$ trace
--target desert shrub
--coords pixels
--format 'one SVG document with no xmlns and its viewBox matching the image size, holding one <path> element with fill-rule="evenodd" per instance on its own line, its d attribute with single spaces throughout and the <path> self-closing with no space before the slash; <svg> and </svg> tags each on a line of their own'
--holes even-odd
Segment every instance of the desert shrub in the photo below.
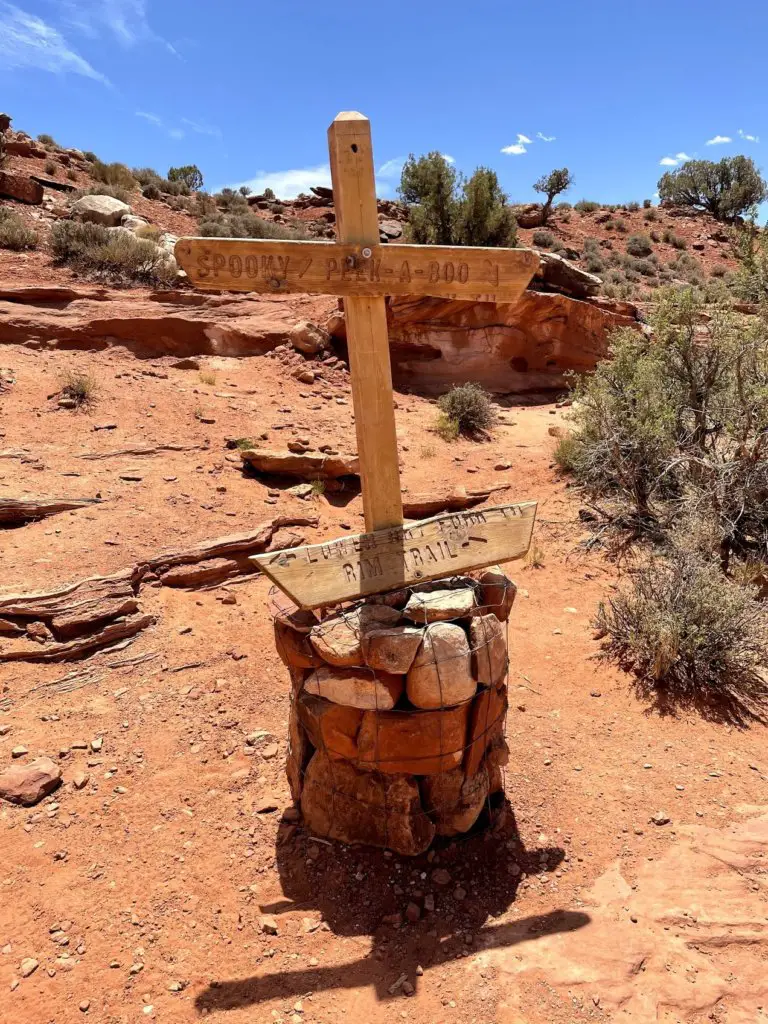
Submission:
<svg viewBox="0 0 768 1024">
<path fill-rule="evenodd" d="M 142 188 L 142 194 L 144 198 L 151 200 L 157 200 L 161 199 L 162 195 L 161 191 L 157 184 L 153 183 L 149 183 Z"/>
<path fill-rule="evenodd" d="M 147 223 L 136 228 L 134 233 L 137 238 L 148 240 L 158 244 L 164 233 L 162 229 L 156 225 Z"/>
<path fill-rule="evenodd" d="M 639 274 L 644 277 L 653 277 L 656 273 L 656 267 L 650 260 L 640 259 L 636 259 L 633 265 L 633 269 Z"/>
<path fill-rule="evenodd" d="M 585 268 L 589 273 L 598 274 L 602 272 L 605 268 L 605 265 L 602 259 L 597 254 L 588 254 L 585 258 Z"/>
<path fill-rule="evenodd" d="M 449 392 L 438 399 L 438 407 L 447 418 L 456 422 L 459 432 L 471 436 L 488 430 L 495 423 L 495 414 L 489 394 L 479 385 L 474 383 L 453 386 Z"/>
<path fill-rule="evenodd" d="M 45 161 L 44 168 L 45 172 L 48 176 L 55 177 L 57 170 L 57 165 L 54 161 L 49 159 Z"/>
<path fill-rule="evenodd" d="M 5 207 L 0 207 L 0 248 L 8 249 L 16 252 L 38 248 L 39 240 L 37 232 L 26 224 L 19 215 Z"/>
<path fill-rule="evenodd" d="M 37 136 L 37 141 L 46 148 L 59 148 L 58 144 L 50 134 L 42 133 Z"/>
<path fill-rule="evenodd" d="M 685 239 L 677 235 L 670 228 L 665 228 L 662 237 L 663 241 L 667 244 L 672 245 L 675 249 L 684 250 L 688 247 Z"/>
<path fill-rule="evenodd" d="M 535 183 L 533 187 L 536 192 L 546 195 L 546 199 L 541 209 L 543 223 L 547 224 L 554 199 L 558 195 L 568 190 L 573 185 L 573 177 L 567 166 L 553 171 L 540 177 Z"/>
<path fill-rule="evenodd" d="M 648 236 L 641 234 L 636 234 L 629 237 L 626 244 L 626 250 L 630 255 L 638 257 L 646 257 L 650 255 L 652 251 L 652 245 L 651 240 Z"/>
<path fill-rule="evenodd" d="M 208 237 L 297 239 L 306 236 L 297 228 L 292 228 L 262 219 L 248 209 L 245 213 L 224 214 L 220 213 L 206 215 L 200 222 L 199 229 L 201 236 Z"/>
<path fill-rule="evenodd" d="M 97 388 L 95 379 L 89 374 L 76 371 L 66 371 L 61 378 L 60 395 L 75 402 L 78 408 L 91 405 L 96 401 Z"/>
<path fill-rule="evenodd" d="M 542 248 L 549 248 L 553 246 L 555 242 L 555 237 L 552 232 L 546 229 L 538 229 L 534 231 L 532 238 L 533 245 Z"/>
<path fill-rule="evenodd" d="M 248 198 L 247 197 L 252 194 L 252 189 L 247 185 L 241 185 L 238 189 L 239 193 L 244 197 Z"/>
<path fill-rule="evenodd" d="M 588 214 L 600 209 L 602 204 L 592 201 L 582 199 L 574 204 L 574 208 L 577 212 Z"/>
<path fill-rule="evenodd" d="M 435 429 L 437 434 L 445 441 L 450 443 L 458 438 L 460 432 L 459 425 L 457 420 L 448 416 L 444 413 L 440 413 L 437 419 Z"/>
<path fill-rule="evenodd" d="M 658 182 L 658 188 L 660 199 L 674 205 L 706 210 L 719 220 L 729 220 L 749 212 L 768 197 L 768 186 L 751 158 L 739 155 L 731 157 L 726 157 L 717 162 L 705 160 L 689 160 L 674 170 L 664 174 Z"/>
<path fill-rule="evenodd" d="M 516 243 L 517 224 L 511 208 L 507 203 L 507 197 L 500 187 L 496 173 L 488 168 L 478 167 L 469 180 L 462 185 L 462 195 L 457 204 L 454 233 L 454 242 L 461 245 L 514 247 Z"/>
<path fill-rule="evenodd" d="M 77 181 L 77 171 L 71 167 L 66 170 L 66 177 L 71 181 Z"/>
<path fill-rule="evenodd" d="M 629 226 L 623 221 L 619 220 L 615 222 L 615 228 L 617 232 L 624 234 L 629 231 Z"/>
<path fill-rule="evenodd" d="M 90 195 L 106 195 L 128 204 L 131 198 L 130 194 L 122 187 L 111 185 L 94 185 L 81 190 L 76 194 L 80 197 Z"/>
<path fill-rule="evenodd" d="M 643 202 L 643 208 L 647 210 L 652 208 L 652 200 L 650 199 L 644 199 Z"/>
<path fill-rule="evenodd" d="M 161 175 L 154 169 L 150 167 L 145 167 L 141 168 L 133 168 L 131 171 L 132 175 L 141 186 L 146 186 L 150 184 L 159 185 L 163 180 Z"/>
<path fill-rule="evenodd" d="M 640 209 L 640 205 L 637 201 L 633 201 L 626 204 L 626 210 L 631 212 L 635 212 Z"/>
<path fill-rule="evenodd" d="M 400 196 L 409 207 L 408 236 L 416 244 L 444 244 L 510 247 L 516 245 L 516 222 L 506 195 L 500 187 L 496 173 L 486 167 L 478 167 L 469 179 L 464 180 L 440 153 L 433 152 L 416 159 L 411 153 L 403 168 L 399 190 Z"/>
<path fill-rule="evenodd" d="M 274 191 L 270 187 L 266 187 L 263 191 L 262 195 L 263 195 L 264 199 L 269 200 L 274 200 L 276 197 Z"/>
<path fill-rule="evenodd" d="M 573 209 L 572 204 L 566 201 L 561 202 L 557 203 L 555 209 L 559 212 L 567 212 Z"/>
<path fill-rule="evenodd" d="M 95 163 L 99 162 L 98 156 L 92 151 L 84 151 L 83 156 L 86 161 L 90 163 Z"/>
<path fill-rule="evenodd" d="M 646 209 L 643 215 L 643 220 L 650 223 L 655 222 L 658 220 L 658 213 L 656 209 L 651 207 Z"/>
<path fill-rule="evenodd" d="M 649 236 L 652 242 L 657 243 L 661 242 L 661 237 L 658 231 L 654 230 L 650 231 Z"/>
<path fill-rule="evenodd" d="M 713 266 L 710 272 L 710 276 L 717 278 L 723 278 L 727 274 L 728 268 L 722 264 L 718 264 Z"/>
<path fill-rule="evenodd" d="M 403 202 L 409 206 L 409 227 L 412 240 L 418 244 L 453 244 L 457 211 L 457 190 L 458 180 L 457 171 L 439 152 L 434 151 L 418 158 L 411 154 L 403 167 L 398 191 Z"/>
<path fill-rule="evenodd" d="M 685 702 L 724 706 L 739 715 L 761 715 L 768 698 L 768 685 L 760 669 L 768 663 L 768 624 L 765 611 L 750 591 L 727 580 L 713 565 L 691 550 L 675 547 L 668 558 L 654 558 L 634 575 L 631 584 L 599 607 L 596 625 L 607 637 L 602 656 L 614 658 L 637 673 L 637 687 L 643 695 L 654 695 L 662 702 Z"/>
<path fill-rule="evenodd" d="M 62 220 L 54 224 L 51 233 L 51 247 L 56 262 L 65 263 L 81 274 L 121 284 L 144 283 L 155 285 L 167 285 L 175 281 L 177 271 L 174 262 L 152 242 L 123 231 L 112 231 L 99 225 Z"/>
<path fill-rule="evenodd" d="M 127 190 L 133 190 L 136 185 L 136 181 L 128 167 L 121 163 L 114 163 L 106 164 L 99 160 L 95 160 L 91 169 L 91 174 L 96 180 L 108 185 L 118 187 Z"/>
<path fill-rule="evenodd" d="M 181 183 L 190 191 L 197 191 L 203 188 L 203 176 L 197 165 L 186 165 L 179 167 L 173 167 L 169 168 L 167 178 L 172 183 Z"/>
</svg>

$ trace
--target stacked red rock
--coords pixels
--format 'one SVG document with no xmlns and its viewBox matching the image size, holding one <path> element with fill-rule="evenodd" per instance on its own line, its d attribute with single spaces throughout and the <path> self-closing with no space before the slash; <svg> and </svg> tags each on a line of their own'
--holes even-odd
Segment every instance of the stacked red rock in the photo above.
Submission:
<svg viewBox="0 0 768 1024">
<path fill-rule="evenodd" d="M 493 795 L 503 791 L 501 769 L 508 759 L 503 726 L 507 708 L 507 655 L 506 626 L 517 588 L 497 566 L 470 577 L 458 577 L 366 599 L 320 618 L 310 611 L 286 610 L 275 616 L 276 649 L 290 671 L 293 684 L 288 775 L 294 800 L 300 805 L 306 827 L 315 835 L 385 847 L 404 855 L 415 855 L 427 849 L 436 835 L 452 836 L 471 830 Z"/>
</svg>

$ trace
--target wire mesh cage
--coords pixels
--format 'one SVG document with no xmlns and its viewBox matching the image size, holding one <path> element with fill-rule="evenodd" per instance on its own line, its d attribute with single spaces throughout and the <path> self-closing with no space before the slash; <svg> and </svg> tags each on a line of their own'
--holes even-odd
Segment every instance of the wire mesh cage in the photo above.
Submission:
<svg viewBox="0 0 768 1024">
<path fill-rule="evenodd" d="M 290 672 L 292 684 L 287 772 L 292 794 L 309 829 L 316 835 L 389 848 L 405 856 L 423 852 L 437 836 L 458 836 L 472 829 L 484 811 L 488 817 L 504 793 L 503 769 L 508 760 L 505 732 L 508 665 L 508 619 L 517 588 L 497 566 L 476 575 L 452 577 L 374 596 L 316 613 L 299 609 L 276 588 L 271 596 L 277 650 Z"/>
</svg>

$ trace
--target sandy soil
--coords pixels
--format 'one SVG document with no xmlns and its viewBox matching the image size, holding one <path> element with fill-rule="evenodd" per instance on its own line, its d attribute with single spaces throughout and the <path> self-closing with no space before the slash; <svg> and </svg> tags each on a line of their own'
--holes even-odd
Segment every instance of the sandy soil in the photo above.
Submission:
<svg viewBox="0 0 768 1024">
<path fill-rule="evenodd" d="M 663 717 L 634 697 L 629 676 L 596 661 L 590 618 L 617 580 L 602 552 L 583 553 L 578 501 L 553 467 L 551 427 L 564 421 L 552 404 L 507 407 L 491 443 L 443 443 L 432 430 L 436 407 L 418 396 L 400 394 L 396 400 L 404 486 L 414 493 L 445 485 L 509 481 L 508 499 L 539 499 L 534 563 L 511 566 L 521 590 L 511 620 L 509 810 L 502 828 L 408 861 L 376 851 L 328 846 L 280 819 L 290 800 L 283 774 L 289 683 L 274 649 L 265 580 L 257 577 L 202 592 L 145 588 L 142 605 L 159 619 L 124 652 L 104 652 L 76 665 L 0 666 L 0 768 L 18 744 L 61 761 L 65 785 L 35 808 L 0 807 L 0 1017 L 22 1024 L 137 1021 L 308 1022 L 565 1024 L 583 1020 L 741 1022 L 762 1020 L 765 955 L 764 837 L 750 842 L 748 871 L 742 855 L 723 856 L 731 830 L 753 820 L 765 798 L 765 736 L 761 727 L 741 731 L 693 716 Z M 300 386 L 274 358 L 204 359 L 200 371 L 172 369 L 168 359 L 140 360 L 125 352 L 39 352 L 4 345 L 0 367 L 14 382 L 0 397 L 0 450 L 27 449 L 34 461 L 0 460 L 0 494 L 100 495 L 102 504 L 1 533 L 2 592 L 29 591 L 126 566 L 163 548 L 248 529 L 277 513 L 318 514 L 319 527 L 302 531 L 313 541 L 362 528 L 361 500 L 355 495 L 302 501 L 243 475 L 224 439 L 265 434 L 275 447 L 301 435 L 349 451 L 355 444 L 347 375 L 339 371 L 331 386 Z M 63 371 L 87 370 L 97 383 L 97 401 L 89 413 L 61 411 L 52 398 Z M 435 911 L 397 929 L 382 922 L 417 894 L 435 894 Z M 87 453 L 172 443 L 197 446 L 189 452 L 86 460 Z M 707 897 L 723 912 L 719 943 L 695 943 Z M 267 759 L 244 738 L 261 729 L 276 737 L 280 753 Z M 441 889 L 430 877 L 437 864 L 448 869 L 452 882 Z M 275 915 L 279 934 L 263 934 L 260 915 Z M 28 956 L 40 962 L 33 974 L 21 979 L 20 964 Z M 388 992 L 404 974 L 416 993 Z M 90 776 L 82 791 L 71 784 L 78 770 Z M 708 878 L 700 857 L 726 873 Z M 654 898 L 631 910 L 656 879 Z M 649 822 L 659 809 L 671 818 L 663 827 Z M 700 987 L 709 968 L 723 983 Z M 705 857 L 698 828 L 711 834 Z"/>
</svg>

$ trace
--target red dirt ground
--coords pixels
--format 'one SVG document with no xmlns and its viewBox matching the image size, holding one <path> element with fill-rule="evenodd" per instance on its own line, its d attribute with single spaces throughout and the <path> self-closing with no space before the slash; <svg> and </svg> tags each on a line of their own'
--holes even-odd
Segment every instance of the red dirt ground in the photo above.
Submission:
<svg viewBox="0 0 768 1024">
<path fill-rule="evenodd" d="M 616 583 L 616 571 L 600 551 L 583 552 L 578 499 L 553 467 L 551 427 L 565 421 L 552 404 L 507 407 L 490 443 L 444 442 L 434 432 L 435 404 L 411 394 L 396 396 L 404 485 L 413 492 L 460 484 L 510 482 L 496 500 L 539 500 L 534 559 L 509 568 L 521 588 L 510 622 L 510 761 L 505 784 L 511 808 L 498 834 L 483 834 L 410 861 L 377 851 L 330 846 L 279 820 L 290 799 L 283 772 L 290 681 L 274 650 L 266 582 L 257 576 L 201 592 L 144 588 L 141 603 L 159 619 L 123 653 L 104 652 L 75 665 L 5 664 L 0 669 L 0 768 L 9 764 L 16 744 L 61 761 L 65 785 L 33 809 L 0 805 L 0 1018 L 22 1024 L 213 1020 L 221 1024 L 253 1022 L 464 1024 L 563 1024 L 591 1021 L 745 1024 L 766 1019 L 766 843 L 757 815 L 767 800 L 763 727 L 740 730 L 691 715 L 663 717 L 634 696 L 629 676 L 596 660 L 591 616 Z M 0 495 L 101 495 L 104 503 L 2 533 L 2 592 L 31 591 L 126 566 L 157 550 L 251 528 L 277 513 L 318 514 L 319 527 L 302 530 L 309 541 L 362 529 L 361 498 L 301 501 L 284 492 L 271 504 L 265 485 L 243 475 L 223 440 L 266 433 L 276 447 L 299 435 L 353 450 L 352 400 L 342 374 L 327 401 L 293 380 L 275 358 L 203 359 L 201 371 L 172 369 L 168 359 L 140 360 L 117 348 L 98 353 L 0 348 L 0 369 L 15 382 L 0 398 L 0 450 L 27 448 L 36 461 L 0 459 Z M 89 413 L 61 411 L 50 397 L 66 369 L 84 369 L 97 381 L 97 402 Z M 175 442 L 200 446 L 193 452 L 87 461 L 85 453 Z M 435 894 L 435 912 L 395 930 L 381 918 L 403 909 L 416 892 Z M 258 729 L 275 736 L 280 753 L 267 760 L 244 739 Z M 278 935 L 264 935 L 258 923 L 263 912 L 277 917 Z M 437 864 L 449 870 L 452 884 L 440 889 L 430 877 Z M 18 966 L 28 956 L 40 962 L 32 976 L 21 978 Z M 259 813 L 264 795 L 275 792 L 278 811 Z M 388 992 L 404 973 L 416 993 Z M 82 769 L 91 779 L 79 792 L 70 781 Z M 672 820 L 662 827 L 648 821 L 660 809 Z M 145 653 L 156 657 L 134 666 L 118 663 Z M 97 753 L 76 745 L 103 738 Z"/>
</svg>

